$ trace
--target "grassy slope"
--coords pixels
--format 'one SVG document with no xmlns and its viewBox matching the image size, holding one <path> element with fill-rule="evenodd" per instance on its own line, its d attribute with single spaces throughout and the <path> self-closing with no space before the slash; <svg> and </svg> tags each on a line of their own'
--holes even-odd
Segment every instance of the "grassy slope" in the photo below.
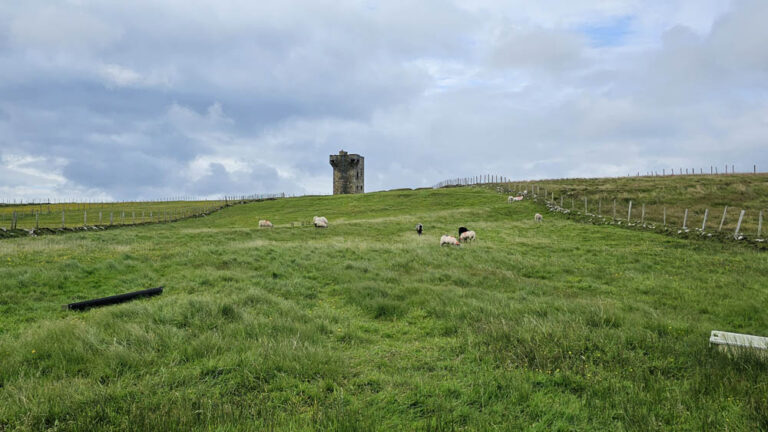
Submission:
<svg viewBox="0 0 768 432">
<path fill-rule="evenodd" d="M 169 225 L 128 228 L 113 231 L 0 241 L 0 429 L 57 427 L 64 430 L 87 430 L 99 427 L 136 430 L 217 429 L 487 429 L 610 429 L 645 430 L 657 428 L 754 430 L 768 427 L 768 367 L 756 358 L 729 358 L 706 346 L 710 329 L 768 335 L 766 255 L 736 244 L 688 242 L 651 233 L 579 224 L 552 216 L 539 226 L 532 223 L 533 203 L 505 204 L 503 197 L 483 189 L 459 188 L 337 197 L 296 198 L 237 206 L 208 217 Z M 79 313 L 62 311 L 60 305 L 66 302 L 164 284 L 167 292 L 156 298 Z M 453 232 L 461 224 L 478 231 L 478 243 L 458 249 L 437 247 L 439 234 Z M 329 217 L 329 230 L 289 225 L 317 214 Z M 259 218 L 270 218 L 277 226 L 272 231 L 255 228 Z M 412 230 L 417 221 L 425 224 L 427 234 L 419 239 Z"/>
<path fill-rule="evenodd" d="M 550 193 L 554 192 L 556 201 L 564 196 L 563 205 L 570 209 L 572 197 L 575 209 L 581 211 L 584 207 L 584 197 L 588 198 L 589 212 L 597 213 L 598 201 L 602 201 L 602 215 L 612 216 L 612 200 L 617 199 L 617 218 L 626 219 L 629 200 L 633 201 L 634 217 L 639 219 L 641 205 L 646 204 L 646 221 L 663 222 L 663 208 L 667 208 L 667 223 L 681 226 L 685 209 L 689 209 L 689 218 L 686 224 L 690 227 L 701 227 L 705 210 L 710 209 L 707 226 L 712 230 L 718 228 L 725 205 L 731 208 L 723 226 L 724 230 L 734 230 L 737 222 L 739 210 L 746 209 L 746 214 L 742 224 L 742 232 L 751 236 L 756 234 L 759 210 L 764 212 L 763 237 L 768 235 L 768 180 L 768 173 L 755 174 L 715 175 L 695 175 L 656 177 L 631 177 L 545 180 L 533 182 Z"/>
<path fill-rule="evenodd" d="M 111 213 L 115 225 L 157 221 L 163 218 L 165 213 L 169 213 L 169 218 L 173 219 L 175 214 L 181 217 L 183 213 L 190 214 L 198 214 L 208 210 L 221 207 L 226 203 L 217 199 L 208 201 L 160 201 L 138 202 L 92 203 L 25 204 L 21 205 L 0 205 L 0 227 L 10 229 L 13 213 L 17 212 L 17 228 L 28 229 L 35 228 L 37 223 L 42 228 L 57 228 L 62 226 L 62 210 L 64 214 L 64 227 L 82 227 L 85 221 L 89 226 L 96 225 L 109 225 Z M 36 212 L 39 216 L 36 220 Z M 101 220 L 98 219 L 101 212 Z"/>
</svg>

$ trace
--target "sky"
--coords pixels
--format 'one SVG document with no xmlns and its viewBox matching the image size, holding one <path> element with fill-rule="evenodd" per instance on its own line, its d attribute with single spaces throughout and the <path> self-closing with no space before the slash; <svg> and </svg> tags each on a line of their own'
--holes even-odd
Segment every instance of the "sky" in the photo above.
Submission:
<svg viewBox="0 0 768 432">
<path fill-rule="evenodd" d="M 332 169 L 327 158 L 342 149 L 365 156 L 366 191 L 429 186 L 448 178 L 497 173 L 516 180 L 573 177 L 620 176 L 639 172 L 735 165 L 737 170 L 768 169 L 768 0 L 504 0 L 407 1 L 329 0 L 264 2 L 248 0 L 133 0 L 127 3 L 104 0 L 0 0 L 0 200 L 66 199 L 131 200 L 184 196 L 207 197 L 259 193 L 328 194 L 332 192 Z"/>
</svg>

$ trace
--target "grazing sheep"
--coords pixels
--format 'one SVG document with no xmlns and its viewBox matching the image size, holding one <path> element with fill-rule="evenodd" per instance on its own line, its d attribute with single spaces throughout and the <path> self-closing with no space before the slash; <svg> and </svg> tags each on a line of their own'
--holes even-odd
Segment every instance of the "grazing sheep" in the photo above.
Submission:
<svg viewBox="0 0 768 432">
<path fill-rule="evenodd" d="M 474 241 L 476 238 L 476 234 L 474 231 L 470 230 L 462 233 L 459 237 L 459 241 L 463 242 L 467 242 Z"/>
<path fill-rule="evenodd" d="M 524 197 L 521 195 L 519 196 L 509 196 L 508 199 L 508 203 L 510 203 L 518 201 L 522 201 Z"/>
<path fill-rule="evenodd" d="M 465 232 L 470 231 L 467 228 L 462 226 L 458 228 L 458 233 L 459 237 Z"/>
<path fill-rule="evenodd" d="M 440 246 L 447 245 L 451 245 L 460 246 L 460 244 L 456 238 L 452 236 L 448 235 L 442 235 L 440 241 Z"/>
<path fill-rule="evenodd" d="M 273 226 L 273 225 L 270 221 L 266 220 L 259 220 L 258 226 L 260 227 L 258 228 L 272 228 Z"/>
<path fill-rule="evenodd" d="M 328 226 L 328 220 L 324 217 L 319 217 L 315 216 L 313 219 L 313 223 L 315 227 L 320 228 L 327 228 Z"/>
<path fill-rule="evenodd" d="M 534 217 L 536 223 L 537 222 L 542 222 L 543 218 L 542 214 L 536 213 Z"/>
<path fill-rule="evenodd" d="M 423 225 L 420 223 L 416 225 L 416 232 L 417 232 L 419 236 L 421 236 L 423 231 Z"/>
</svg>

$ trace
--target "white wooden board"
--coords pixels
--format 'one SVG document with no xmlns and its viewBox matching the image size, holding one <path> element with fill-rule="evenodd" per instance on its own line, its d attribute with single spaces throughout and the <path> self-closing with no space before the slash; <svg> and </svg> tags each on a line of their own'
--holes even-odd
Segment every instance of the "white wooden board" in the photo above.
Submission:
<svg viewBox="0 0 768 432">
<path fill-rule="evenodd" d="M 763 337 L 750 335 L 713 330 L 710 337 L 710 344 L 730 346 L 759 349 L 768 349 L 768 337 Z"/>
</svg>

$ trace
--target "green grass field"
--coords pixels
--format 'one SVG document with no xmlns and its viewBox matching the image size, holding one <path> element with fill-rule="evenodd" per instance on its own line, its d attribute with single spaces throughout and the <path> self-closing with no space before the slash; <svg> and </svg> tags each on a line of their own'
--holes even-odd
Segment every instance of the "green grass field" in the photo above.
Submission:
<svg viewBox="0 0 768 432">
<path fill-rule="evenodd" d="M 99 225 L 122 225 L 157 222 L 167 220 L 173 220 L 218 209 L 227 204 L 222 200 L 212 200 L 208 201 L 165 201 L 94 203 L 67 203 L 43 204 L 0 205 L 0 227 L 10 229 L 14 211 L 17 216 L 17 228 L 24 229 L 43 228 L 76 227 Z"/>
<path fill-rule="evenodd" d="M 0 430 L 523 430 L 768 430 L 768 363 L 749 353 L 731 357 L 707 345 L 712 329 L 768 336 L 768 255 L 736 242 L 692 241 L 615 227 L 581 224 L 547 212 L 530 201 L 508 205 L 505 196 L 488 189 L 467 187 L 436 190 L 397 191 L 347 196 L 292 198 L 234 206 L 204 218 L 96 232 L 2 240 L 0 249 Z M 64 303 L 163 285 L 162 296 L 81 312 L 64 311 Z M 477 231 L 477 242 L 458 248 L 437 246 L 440 234 L 454 233 L 461 224 Z M 324 215 L 331 221 L 327 231 L 295 223 Z M 257 221 L 266 218 L 275 223 L 275 229 L 257 229 Z M 421 221 L 426 234 L 419 238 L 412 228 Z M 544 224 L 534 224 L 533 213 L 544 212 Z"/>
<path fill-rule="evenodd" d="M 745 210 L 745 216 L 742 222 L 741 232 L 752 238 L 756 237 L 759 225 L 759 215 L 762 210 L 764 219 L 760 238 L 768 238 L 768 173 L 753 174 L 705 175 L 692 175 L 656 177 L 632 177 L 544 180 L 520 184 L 521 187 L 530 189 L 532 184 L 555 194 L 555 202 L 559 203 L 562 196 L 563 207 L 580 211 L 584 211 L 584 198 L 587 198 L 587 209 L 590 213 L 613 217 L 613 200 L 616 200 L 616 219 L 627 219 L 629 202 L 633 202 L 633 220 L 640 220 L 643 204 L 646 212 L 645 220 L 657 224 L 663 223 L 665 208 L 667 224 L 681 228 L 684 221 L 685 209 L 689 210 L 686 227 L 700 228 L 704 222 L 705 211 L 709 209 L 706 228 L 712 231 L 719 230 L 724 208 L 728 207 L 722 230 L 733 232 L 736 227 L 740 210 Z"/>
</svg>

